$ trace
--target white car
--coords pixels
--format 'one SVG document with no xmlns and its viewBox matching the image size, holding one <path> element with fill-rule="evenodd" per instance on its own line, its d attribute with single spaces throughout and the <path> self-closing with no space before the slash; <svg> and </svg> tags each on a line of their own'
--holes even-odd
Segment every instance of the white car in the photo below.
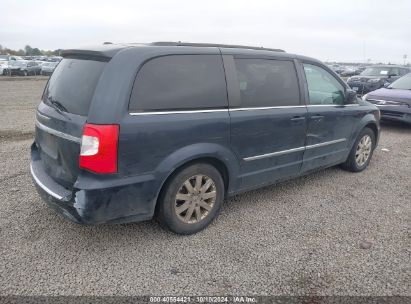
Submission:
<svg viewBox="0 0 411 304">
<path fill-rule="evenodd" d="M 6 75 L 8 67 L 8 62 L 6 61 L 0 61 L 0 75 Z"/>
</svg>

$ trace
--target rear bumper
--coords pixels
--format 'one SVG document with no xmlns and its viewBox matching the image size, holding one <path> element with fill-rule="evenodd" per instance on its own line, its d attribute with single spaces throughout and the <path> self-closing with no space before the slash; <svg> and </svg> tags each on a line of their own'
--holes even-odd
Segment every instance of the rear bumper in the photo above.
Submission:
<svg viewBox="0 0 411 304">
<path fill-rule="evenodd" d="M 67 189 L 53 180 L 44 170 L 40 159 L 36 155 L 36 150 L 32 148 L 32 160 L 30 166 L 31 174 L 38 193 L 48 206 L 72 221 L 77 223 L 86 224 L 122 223 L 148 220 L 152 218 L 154 213 L 156 198 L 156 192 L 154 186 L 155 180 L 149 176 L 124 180 L 120 179 L 116 179 L 114 187 L 107 187 L 111 183 L 104 182 L 104 188 L 97 187 L 102 184 L 97 179 L 94 183 L 89 177 L 84 178 L 82 184 L 86 186 L 72 189 L 72 190 Z"/>
</svg>

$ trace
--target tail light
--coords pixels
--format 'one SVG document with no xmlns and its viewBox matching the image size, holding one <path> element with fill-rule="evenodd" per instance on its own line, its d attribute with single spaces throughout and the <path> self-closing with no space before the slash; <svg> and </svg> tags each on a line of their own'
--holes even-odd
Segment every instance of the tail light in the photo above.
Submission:
<svg viewBox="0 0 411 304">
<path fill-rule="evenodd" d="M 79 163 L 80 168 L 86 169 L 98 173 L 117 173 L 117 153 L 118 143 L 119 125 L 103 125 L 85 124 L 81 141 L 81 147 Z"/>
</svg>

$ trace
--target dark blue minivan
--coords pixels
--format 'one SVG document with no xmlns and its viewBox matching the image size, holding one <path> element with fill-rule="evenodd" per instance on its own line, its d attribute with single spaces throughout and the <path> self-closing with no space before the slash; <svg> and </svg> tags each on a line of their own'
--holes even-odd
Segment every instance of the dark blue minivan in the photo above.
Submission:
<svg viewBox="0 0 411 304">
<path fill-rule="evenodd" d="M 224 199 L 233 195 L 305 174 L 315 170 L 341 164 L 343 168 L 355 172 L 364 170 L 369 163 L 379 138 L 379 111 L 376 106 L 358 99 L 355 93 L 331 70 L 318 60 L 286 53 L 282 50 L 226 45 L 161 42 L 148 44 L 105 45 L 94 48 L 65 50 L 61 61 L 48 81 L 36 114 L 36 137 L 31 149 L 31 172 L 38 192 L 49 205 L 73 221 L 86 224 L 113 223 L 148 220 L 155 216 L 163 226 L 177 233 L 190 234 L 205 228 L 218 214 Z"/>
</svg>

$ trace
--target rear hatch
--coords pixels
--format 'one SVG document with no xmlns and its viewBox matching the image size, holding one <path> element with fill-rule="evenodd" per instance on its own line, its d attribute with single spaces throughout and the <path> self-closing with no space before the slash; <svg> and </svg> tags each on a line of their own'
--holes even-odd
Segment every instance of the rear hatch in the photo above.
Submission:
<svg viewBox="0 0 411 304">
<path fill-rule="evenodd" d="M 80 143 L 83 127 L 87 120 L 89 110 L 96 86 L 107 62 L 106 58 L 72 56 L 63 59 L 57 66 L 49 80 L 44 91 L 43 96 L 36 115 L 36 127 L 35 144 L 33 148 L 34 158 L 41 163 L 42 170 L 54 180 L 66 188 L 71 189 L 80 171 L 79 166 Z"/>
</svg>

